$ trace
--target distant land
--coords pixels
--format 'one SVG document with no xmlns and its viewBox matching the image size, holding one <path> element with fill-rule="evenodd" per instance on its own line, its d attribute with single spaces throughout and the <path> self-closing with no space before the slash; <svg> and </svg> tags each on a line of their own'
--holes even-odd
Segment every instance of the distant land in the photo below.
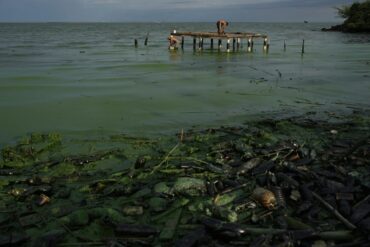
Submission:
<svg viewBox="0 0 370 247">
<path fill-rule="evenodd" d="M 322 31 L 332 31 L 353 32 L 351 33 L 360 32 L 370 32 L 370 0 L 361 3 L 357 2 L 350 5 L 344 6 L 340 8 L 337 8 L 339 16 L 346 19 L 341 25 L 336 25 L 329 28 L 323 28 Z"/>
</svg>

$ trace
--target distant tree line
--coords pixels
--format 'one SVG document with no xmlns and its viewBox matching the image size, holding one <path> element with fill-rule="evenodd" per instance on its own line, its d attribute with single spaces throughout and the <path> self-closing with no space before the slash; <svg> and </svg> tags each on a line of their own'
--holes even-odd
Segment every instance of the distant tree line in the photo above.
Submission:
<svg viewBox="0 0 370 247">
<path fill-rule="evenodd" d="M 325 31 L 332 31 L 355 32 L 370 32 L 370 0 L 367 0 L 363 2 L 356 2 L 351 5 L 341 6 L 343 7 L 336 8 L 339 16 L 346 19 L 343 24 L 339 25 L 333 26 L 329 29 L 322 29 Z"/>
</svg>

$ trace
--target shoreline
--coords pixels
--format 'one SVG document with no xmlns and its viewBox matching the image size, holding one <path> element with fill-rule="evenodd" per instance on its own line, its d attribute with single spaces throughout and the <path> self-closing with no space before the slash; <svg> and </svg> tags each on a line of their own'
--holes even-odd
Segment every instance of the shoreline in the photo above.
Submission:
<svg viewBox="0 0 370 247">
<path fill-rule="evenodd" d="M 3 233 L 0 245 L 37 243 L 50 244 L 89 243 L 99 245 L 115 242 L 123 244 L 140 245 L 161 244 L 165 246 L 180 245 L 188 242 L 214 244 L 231 244 L 240 242 L 246 245 L 253 243 L 263 234 L 272 235 L 266 244 L 284 243 L 284 236 L 296 236 L 289 240 L 295 243 L 302 240 L 312 242 L 319 241 L 341 243 L 349 241 L 366 241 L 366 234 L 369 230 L 369 212 L 359 217 L 358 205 L 370 203 L 366 198 L 370 189 L 369 172 L 369 133 L 370 114 L 366 111 L 343 117 L 339 122 L 313 120 L 308 117 L 301 117 L 252 121 L 240 127 L 223 127 L 182 132 L 175 136 L 158 138 L 139 138 L 123 135 L 113 135 L 100 140 L 63 140 L 59 134 L 35 134 L 21 140 L 16 145 L 1 149 L 0 171 L 1 175 L 0 193 L 3 199 L 0 203 L 0 222 Z M 268 203 L 261 195 L 257 188 L 267 190 Z M 333 213 L 323 201 L 333 206 L 337 213 Z"/>
</svg>

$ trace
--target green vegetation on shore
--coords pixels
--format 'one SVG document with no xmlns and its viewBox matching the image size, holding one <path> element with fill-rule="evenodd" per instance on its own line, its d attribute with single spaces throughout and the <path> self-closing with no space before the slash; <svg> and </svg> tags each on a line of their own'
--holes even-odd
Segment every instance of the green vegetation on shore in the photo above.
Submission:
<svg viewBox="0 0 370 247">
<path fill-rule="evenodd" d="M 1 149 L 0 162 L 0 246 L 252 246 L 297 246 L 303 242 L 310 246 L 327 246 L 345 242 L 359 245 L 367 243 L 370 229 L 370 197 L 369 162 L 370 158 L 369 115 L 354 115 L 335 123 L 315 121 L 304 117 L 279 120 L 267 120 L 249 123 L 240 127 L 224 127 L 199 131 L 187 131 L 176 136 L 157 139 L 134 138 L 123 135 L 110 136 L 103 139 L 75 140 L 64 140 L 59 134 L 35 134 L 22 140 L 18 144 Z"/>
<path fill-rule="evenodd" d="M 322 29 L 325 31 L 332 31 L 355 32 L 370 32 L 370 0 L 366 0 L 365 2 L 359 3 L 361 2 L 356 2 L 351 5 L 344 6 L 337 8 L 339 16 L 346 19 L 342 25 L 333 26 L 329 29 Z"/>
</svg>

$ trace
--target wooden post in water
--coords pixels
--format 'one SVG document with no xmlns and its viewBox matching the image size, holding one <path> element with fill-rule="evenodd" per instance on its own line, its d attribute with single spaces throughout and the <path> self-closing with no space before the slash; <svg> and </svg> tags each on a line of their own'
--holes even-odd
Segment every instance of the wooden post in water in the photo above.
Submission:
<svg viewBox="0 0 370 247">
<path fill-rule="evenodd" d="M 144 44 L 146 47 L 148 44 L 148 42 L 149 32 L 148 32 L 145 39 Z"/>
<path fill-rule="evenodd" d="M 195 52 L 196 48 L 196 39 L 197 38 L 193 37 L 193 49 Z"/>
<path fill-rule="evenodd" d="M 302 48 L 302 52 L 300 53 L 304 54 L 305 52 L 305 41 L 303 38 Z"/>
<path fill-rule="evenodd" d="M 212 42 L 214 42 L 212 38 L 210 41 L 210 48 L 212 51 L 214 47 L 214 43 Z"/>
<path fill-rule="evenodd" d="M 247 50 L 248 52 L 252 52 L 252 38 L 249 38 L 248 41 L 247 46 Z"/>
<path fill-rule="evenodd" d="M 240 48 L 241 40 L 240 38 L 237 38 L 237 50 L 241 49 Z"/>
<path fill-rule="evenodd" d="M 235 52 L 236 46 L 236 40 L 237 39 L 233 38 L 233 52 Z"/>
<path fill-rule="evenodd" d="M 286 41 L 284 39 L 284 53 L 286 50 Z"/>
<path fill-rule="evenodd" d="M 185 42 L 184 36 L 182 36 L 181 43 L 181 49 L 184 50 L 184 40 Z"/>
<path fill-rule="evenodd" d="M 227 39 L 227 52 L 230 52 L 230 39 Z"/>
<path fill-rule="evenodd" d="M 203 38 L 200 37 L 199 39 L 199 43 L 198 46 L 199 50 L 202 50 L 203 48 Z"/>
<path fill-rule="evenodd" d="M 268 41 L 267 37 L 264 38 L 263 47 L 263 51 L 266 52 L 268 51 Z"/>
<path fill-rule="evenodd" d="M 222 41 L 220 38 L 218 41 L 218 50 L 221 50 L 222 45 Z"/>
<path fill-rule="evenodd" d="M 135 38 L 134 43 L 135 47 L 138 47 L 138 40 L 136 39 Z"/>
</svg>

